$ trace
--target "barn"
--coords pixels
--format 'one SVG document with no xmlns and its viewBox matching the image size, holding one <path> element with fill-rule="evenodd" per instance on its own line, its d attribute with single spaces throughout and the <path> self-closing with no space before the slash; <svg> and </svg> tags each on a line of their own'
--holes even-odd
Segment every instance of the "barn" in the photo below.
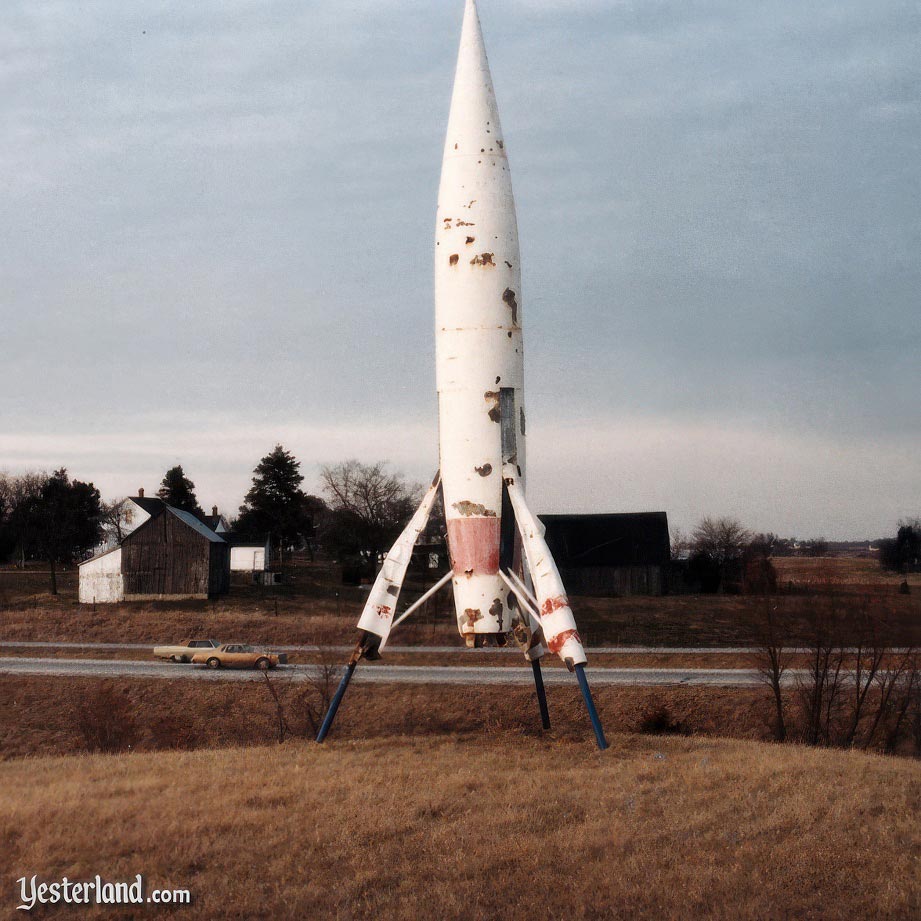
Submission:
<svg viewBox="0 0 921 921">
<path fill-rule="evenodd" d="M 80 564 L 79 599 L 81 603 L 100 603 L 127 600 L 161 600 L 204 599 L 225 593 L 229 590 L 230 548 L 226 541 L 193 515 L 160 502 L 158 506 L 150 505 L 150 517 L 125 537 L 119 546 L 96 556 Z"/>
<path fill-rule="evenodd" d="M 558 566 L 566 589 L 574 595 L 597 596 L 663 595 L 668 591 L 668 576 L 670 568 L 670 540 L 666 512 L 570 515 L 539 515 L 546 529 L 545 539 Z"/>
</svg>

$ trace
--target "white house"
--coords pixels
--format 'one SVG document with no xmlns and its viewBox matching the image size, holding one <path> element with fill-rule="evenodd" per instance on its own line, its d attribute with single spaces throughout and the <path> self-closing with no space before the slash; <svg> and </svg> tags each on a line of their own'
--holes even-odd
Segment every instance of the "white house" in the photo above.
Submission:
<svg viewBox="0 0 921 921">
<path fill-rule="evenodd" d="M 139 488 L 137 496 L 125 498 L 120 504 L 118 510 L 118 524 L 111 523 L 105 526 L 103 539 L 93 550 L 94 557 L 118 546 L 123 539 L 151 518 L 159 513 L 164 505 L 163 501 L 158 498 L 149 498 L 144 496 L 144 488 Z"/>
</svg>

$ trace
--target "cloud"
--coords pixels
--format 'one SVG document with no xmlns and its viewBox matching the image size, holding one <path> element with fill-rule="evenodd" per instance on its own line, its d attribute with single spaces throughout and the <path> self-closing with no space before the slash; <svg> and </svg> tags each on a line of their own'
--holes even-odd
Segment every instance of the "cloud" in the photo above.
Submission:
<svg viewBox="0 0 921 921">
<path fill-rule="evenodd" d="M 252 440 L 226 447 L 238 470 L 223 487 L 229 500 L 265 439 L 289 426 L 314 460 L 328 438 L 331 454 L 388 454 L 424 479 L 433 456 L 417 462 L 384 432 L 409 420 L 426 419 L 418 434 L 434 431 L 431 241 L 439 162 L 462 4 L 368 0 L 132 4 L 20 0 L 6 5 L 0 33 L 0 116 L 8 142 L 0 152 L 0 312 L 3 318 L 1 431 L 22 438 L 0 464 L 58 465 L 56 451 L 87 460 L 88 476 L 120 484 L 176 454 L 200 457 L 201 477 L 225 476 L 174 424 L 190 412 L 202 433 L 256 427 Z M 842 495 L 859 496 L 867 529 L 898 503 L 861 472 L 875 450 L 921 429 L 919 291 L 921 78 L 916 62 L 920 18 L 899 2 L 730 3 L 729 2 L 480 2 L 515 180 L 522 241 L 529 408 L 549 420 L 662 420 L 694 446 L 723 429 L 754 445 L 756 431 L 776 439 L 786 481 L 824 496 L 816 464 L 833 465 Z M 682 489 L 661 497 L 677 509 L 719 504 L 705 465 L 686 465 Z M 613 464 L 627 434 L 606 424 L 610 444 L 589 438 L 599 468 Z M 69 453 L 69 437 L 107 433 L 113 455 Z M 133 455 L 117 442 L 122 431 L 164 446 L 161 454 Z M 795 505 L 838 529 L 842 513 L 798 498 Z M 602 477 L 598 505 L 622 501 L 618 483 Z M 61 441 L 28 441 L 39 428 L 59 432 Z M 651 465 L 657 450 L 653 436 L 640 441 Z M 536 484 L 545 461 L 532 449 Z M 748 498 L 754 518 L 772 511 Z"/>
</svg>

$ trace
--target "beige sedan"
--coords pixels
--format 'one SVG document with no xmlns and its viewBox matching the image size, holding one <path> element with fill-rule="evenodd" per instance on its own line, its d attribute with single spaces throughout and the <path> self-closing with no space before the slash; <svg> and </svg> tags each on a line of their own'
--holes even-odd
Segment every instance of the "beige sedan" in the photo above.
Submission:
<svg viewBox="0 0 921 921">
<path fill-rule="evenodd" d="M 279 664 L 286 662 L 286 656 L 257 650 L 252 646 L 244 644 L 224 644 L 215 649 L 206 650 L 196 653 L 192 658 L 192 664 L 203 664 L 215 669 L 220 667 L 237 668 L 258 668 L 263 670 L 274 668 Z"/>
<path fill-rule="evenodd" d="M 175 646 L 158 646 L 153 649 L 153 655 L 158 658 L 167 659 L 174 662 L 189 663 L 196 653 L 217 649 L 220 645 L 217 641 L 209 639 L 188 639 Z"/>
</svg>

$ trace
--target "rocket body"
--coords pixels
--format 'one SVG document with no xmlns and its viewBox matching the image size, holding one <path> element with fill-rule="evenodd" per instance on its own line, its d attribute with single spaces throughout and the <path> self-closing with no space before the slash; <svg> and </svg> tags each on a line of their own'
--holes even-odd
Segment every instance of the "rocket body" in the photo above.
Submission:
<svg viewBox="0 0 921 921">
<path fill-rule="evenodd" d="M 462 635 L 509 633 L 516 604 L 499 575 L 501 548 L 510 531 L 503 529 L 503 460 L 503 446 L 514 445 L 514 461 L 523 475 L 525 423 L 523 396 L 523 362 L 521 277 L 517 222 L 510 172 L 495 96 L 475 3 L 467 1 L 444 153 L 435 230 L 435 274 L 436 372 L 439 407 L 439 444 L 441 476 L 458 627 Z"/>
<path fill-rule="evenodd" d="M 359 638 L 316 739 L 325 739 L 356 665 L 362 658 L 379 659 L 393 629 L 451 581 L 459 631 L 469 646 L 485 645 L 490 638 L 502 646 L 511 632 L 532 666 L 544 729 L 551 728 L 539 661 L 547 652 L 558 656 L 577 677 L 600 749 L 608 747 L 584 673 L 586 656 L 556 563 L 544 538 L 544 529 L 527 505 L 523 483 L 525 433 L 521 279 L 517 222 L 509 165 L 475 0 L 467 0 L 440 181 L 434 246 L 436 371 L 439 409 L 439 469 L 418 508 L 383 560 L 358 620 Z M 444 505 L 451 570 L 396 617 L 401 592 L 415 546 L 428 521 L 440 490 Z"/>
<path fill-rule="evenodd" d="M 543 528 L 527 506 L 524 492 L 525 430 L 521 276 L 516 212 L 505 145 L 475 1 L 467 0 L 444 153 L 436 219 L 434 257 L 437 385 L 439 409 L 439 471 L 420 507 L 385 558 L 359 620 L 361 654 L 379 654 L 392 630 L 413 608 L 393 620 L 413 546 L 424 527 L 439 488 L 443 497 L 457 625 L 469 645 L 479 645 L 491 636 L 501 643 L 511 631 L 533 661 L 549 651 L 574 668 L 587 661 L 558 569 L 543 536 Z"/>
</svg>

